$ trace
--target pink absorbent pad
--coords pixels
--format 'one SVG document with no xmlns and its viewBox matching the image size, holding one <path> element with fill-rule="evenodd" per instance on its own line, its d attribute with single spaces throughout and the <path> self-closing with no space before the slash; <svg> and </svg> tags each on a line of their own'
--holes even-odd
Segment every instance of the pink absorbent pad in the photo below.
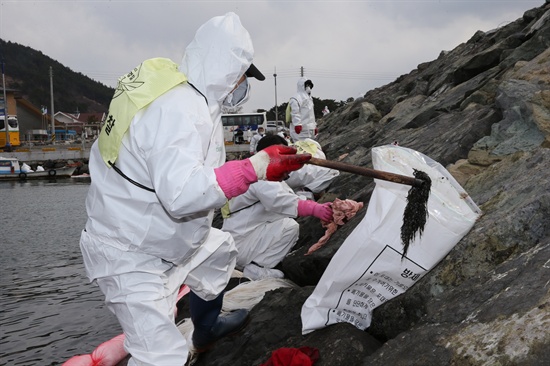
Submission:
<svg viewBox="0 0 550 366">
<path fill-rule="evenodd" d="M 323 222 L 322 225 L 326 229 L 325 234 L 321 237 L 317 243 L 313 244 L 305 255 L 309 255 L 324 245 L 338 228 L 338 227 L 343 225 L 356 215 L 357 212 L 363 207 L 363 203 L 347 199 L 345 200 L 335 199 L 332 204 L 333 216 L 333 220 L 329 222 Z"/>
<path fill-rule="evenodd" d="M 125 358 L 128 354 L 123 346 L 125 337 L 123 333 L 101 344 L 90 354 L 73 356 L 61 366 L 115 366 Z M 189 292 L 189 288 L 183 284 L 180 288 L 177 299 L 178 301 Z"/>
</svg>

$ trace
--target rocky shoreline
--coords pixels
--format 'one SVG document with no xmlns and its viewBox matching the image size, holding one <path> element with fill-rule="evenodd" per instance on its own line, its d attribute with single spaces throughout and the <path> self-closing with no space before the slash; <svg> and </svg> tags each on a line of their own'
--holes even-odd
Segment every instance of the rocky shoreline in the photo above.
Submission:
<svg viewBox="0 0 550 366">
<path fill-rule="evenodd" d="M 445 166 L 459 182 L 483 212 L 473 228 L 440 263 L 406 292 L 376 308 L 370 327 L 364 332 L 347 323 L 332 325 L 305 335 L 301 334 L 300 308 L 323 274 L 333 256 L 364 216 L 375 184 L 372 179 L 341 173 L 328 189 L 326 199 L 341 198 L 364 203 L 365 208 L 332 235 L 323 247 L 310 255 L 304 256 L 310 246 L 325 234 L 319 220 L 299 217 L 300 237 L 293 251 L 284 260 L 280 267 L 296 287 L 271 291 L 252 309 L 250 323 L 239 337 L 223 339 L 210 351 L 200 356 L 195 365 L 259 365 L 267 361 L 273 351 L 283 347 L 317 347 L 321 356 L 315 366 L 352 365 L 386 366 L 493 365 L 543 366 L 550 360 L 550 295 L 548 289 L 550 246 L 550 57 L 550 2 L 546 0 L 542 6 L 526 11 L 520 19 L 494 30 L 474 34 L 470 40 L 449 51 L 442 52 L 436 60 L 418 65 L 416 69 L 387 85 L 368 92 L 364 96 L 318 120 L 320 142 L 329 160 L 337 160 L 364 167 L 372 167 L 371 148 L 398 141 L 399 145 L 421 152 Z"/>
</svg>

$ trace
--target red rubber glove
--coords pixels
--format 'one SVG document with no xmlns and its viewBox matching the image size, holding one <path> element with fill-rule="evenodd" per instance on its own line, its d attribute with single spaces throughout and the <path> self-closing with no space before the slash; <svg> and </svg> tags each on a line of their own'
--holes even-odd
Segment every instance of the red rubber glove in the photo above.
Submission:
<svg viewBox="0 0 550 366">
<path fill-rule="evenodd" d="M 296 125 L 294 128 L 296 133 L 299 134 L 300 134 L 302 130 L 302 126 L 300 125 Z"/>
<path fill-rule="evenodd" d="M 315 128 L 314 133 L 315 136 L 319 135 L 318 134 L 318 128 Z"/>
<path fill-rule="evenodd" d="M 332 221 L 333 217 L 333 212 L 331 207 L 332 203 L 328 202 L 323 204 L 320 204 L 314 201 L 308 200 L 298 200 L 298 216 L 314 216 L 326 222 Z"/>
<path fill-rule="evenodd" d="M 298 150 L 294 147 L 282 145 L 272 145 L 258 152 L 253 156 L 248 159 L 252 164 L 256 173 L 258 180 L 279 181 L 287 178 L 290 172 L 300 169 L 305 163 L 311 159 L 311 154 L 296 154 Z"/>
</svg>

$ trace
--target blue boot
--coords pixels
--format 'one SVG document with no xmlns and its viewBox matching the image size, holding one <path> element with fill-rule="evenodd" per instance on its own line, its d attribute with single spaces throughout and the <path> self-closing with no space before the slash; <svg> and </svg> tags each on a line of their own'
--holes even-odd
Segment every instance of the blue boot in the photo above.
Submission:
<svg viewBox="0 0 550 366">
<path fill-rule="evenodd" d="M 194 331 L 192 336 L 192 340 L 197 352 L 204 352 L 211 348 L 215 342 L 225 336 L 235 334 L 244 328 L 247 324 L 249 312 L 245 309 L 239 309 L 227 314 L 219 315 L 223 304 L 223 293 L 219 295 L 216 299 L 209 301 L 205 301 L 191 291 L 189 295 L 191 319 L 194 326 Z"/>
</svg>

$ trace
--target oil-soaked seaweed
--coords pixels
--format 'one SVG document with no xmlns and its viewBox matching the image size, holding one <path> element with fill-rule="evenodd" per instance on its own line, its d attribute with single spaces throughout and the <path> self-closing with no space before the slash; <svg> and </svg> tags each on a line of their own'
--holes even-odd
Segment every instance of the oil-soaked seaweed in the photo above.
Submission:
<svg viewBox="0 0 550 366">
<path fill-rule="evenodd" d="M 423 183 L 419 186 L 414 186 L 408 191 L 407 202 L 403 215 L 403 224 L 401 228 L 401 239 L 403 243 L 403 249 L 402 260 L 406 255 L 410 244 L 413 240 L 417 233 L 421 236 L 423 232 L 427 219 L 429 215 L 427 205 L 431 187 L 431 179 L 425 172 L 414 169 L 414 177 L 423 181 Z"/>
</svg>

